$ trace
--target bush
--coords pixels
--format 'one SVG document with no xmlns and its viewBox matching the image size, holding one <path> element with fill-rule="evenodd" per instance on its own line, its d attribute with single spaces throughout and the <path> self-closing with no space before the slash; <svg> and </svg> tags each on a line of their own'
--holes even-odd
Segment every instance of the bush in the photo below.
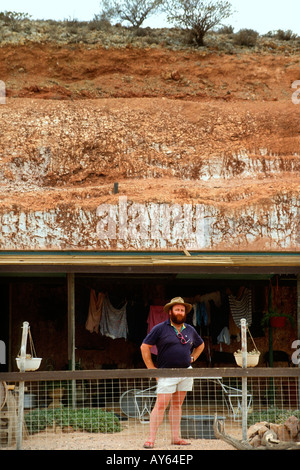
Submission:
<svg viewBox="0 0 300 470">
<path fill-rule="evenodd" d="M 292 40 L 297 38 L 297 34 L 294 33 L 290 30 L 284 31 L 280 29 L 276 31 L 275 37 L 280 40 L 284 40 L 287 41 Z"/>
<path fill-rule="evenodd" d="M 82 408 L 80 409 L 56 408 L 58 409 L 37 409 L 30 412 L 25 415 L 25 421 L 29 434 L 37 433 L 44 430 L 48 427 L 55 425 L 59 426 L 62 428 L 71 426 L 76 431 L 82 431 L 96 433 L 112 433 L 121 431 L 120 423 L 119 420 L 114 413 L 99 409 Z"/>
<path fill-rule="evenodd" d="M 235 44 L 243 46 L 251 47 L 255 46 L 259 33 L 251 29 L 242 29 L 236 33 L 234 39 Z"/>
<path fill-rule="evenodd" d="M 249 413 L 247 420 L 248 425 L 254 424 L 258 422 L 265 421 L 270 422 L 276 424 L 282 424 L 292 415 L 300 419 L 300 410 L 288 410 L 278 409 L 274 407 L 269 407 L 267 410 L 258 412 Z"/>
<path fill-rule="evenodd" d="M 108 30 L 111 28 L 111 24 L 109 20 L 103 15 L 99 15 L 101 14 L 97 15 L 94 15 L 94 18 L 88 23 L 88 27 L 90 30 L 103 31 Z"/>
<path fill-rule="evenodd" d="M 229 25 L 224 25 L 226 26 L 223 26 L 217 30 L 217 34 L 223 34 L 232 35 L 234 33 L 234 29 L 233 27 Z"/>
<path fill-rule="evenodd" d="M 8 11 L 3 11 L 5 12 L 0 12 L 0 21 L 1 21 L 7 26 L 9 26 L 11 30 L 16 32 L 20 31 L 21 27 L 21 23 L 25 20 L 29 20 L 31 18 L 27 13 L 23 13 Z"/>
<path fill-rule="evenodd" d="M 26 13 L 22 13 L 11 11 L 3 11 L 5 12 L 0 12 L 0 20 L 4 22 L 7 25 L 16 23 L 31 18 L 31 16 Z"/>
</svg>

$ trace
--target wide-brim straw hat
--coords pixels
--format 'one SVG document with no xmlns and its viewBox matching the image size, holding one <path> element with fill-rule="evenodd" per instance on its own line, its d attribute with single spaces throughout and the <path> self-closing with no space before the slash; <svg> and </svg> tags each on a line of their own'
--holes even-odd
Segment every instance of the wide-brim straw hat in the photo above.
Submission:
<svg viewBox="0 0 300 470">
<path fill-rule="evenodd" d="M 167 314 L 171 307 L 178 304 L 180 305 L 184 305 L 186 309 L 186 313 L 188 314 L 191 310 L 192 309 L 192 305 L 188 303 L 184 302 L 183 298 L 179 297 L 175 297 L 168 303 L 164 306 L 164 310 Z"/>
</svg>

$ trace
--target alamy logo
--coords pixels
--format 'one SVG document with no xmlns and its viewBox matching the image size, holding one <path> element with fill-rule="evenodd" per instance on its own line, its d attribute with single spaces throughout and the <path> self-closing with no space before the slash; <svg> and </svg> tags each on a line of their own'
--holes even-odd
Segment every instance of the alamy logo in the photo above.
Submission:
<svg viewBox="0 0 300 470">
<path fill-rule="evenodd" d="M 0 104 L 5 104 L 6 100 L 6 89 L 5 84 L 4 82 L 0 80 Z"/>
<path fill-rule="evenodd" d="M 0 340 L 0 364 L 6 364 L 6 346 L 4 342 L 5 341 Z"/>
<path fill-rule="evenodd" d="M 297 90 L 292 94 L 292 100 L 293 104 L 300 104 L 300 80 L 297 80 L 292 83 L 292 88 Z"/>
<path fill-rule="evenodd" d="M 294 340 L 292 344 L 292 349 L 296 349 L 296 350 L 292 355 L 291 359 L 292 359 L 293 364 L 298 365 L 300 365 L 300 340 Z"/>
<path fill-rule="evenodd" d="M 151 203 L 142 204 L 128 202 L 126 196 L 119 196 L 119 204 L 103 204 L 97 207 L 96 215 L 99 219 L 97 226 L 97 234 L 99 239 L 104 240 L 124 240 L 128 242 L 135 241 L 158 240 L 173 243 L 185 241 L 191 246 L 202 246 L 204 242 L 205 229 L 204 224 L 204 205 L 183 204 Z"/>
</svg>

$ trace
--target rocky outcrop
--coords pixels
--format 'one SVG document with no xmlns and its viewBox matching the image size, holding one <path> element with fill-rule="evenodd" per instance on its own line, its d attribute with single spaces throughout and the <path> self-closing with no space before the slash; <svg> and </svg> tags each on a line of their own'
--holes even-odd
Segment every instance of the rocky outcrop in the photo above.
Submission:
<svg viewBox="0 0 300 470">
<path fill-rule="evenodd" d="M 300 450 L 299 429 L 299 421 L 295 416 L 291 416 L 281 425 L 277 425 L 272 423 L 264 422 L 257 423 L 248 429 L 248 436 L 247 440 L 240 440 L 226 433 L 224 427 L 224 423 L 215 418 L 213 427 L 216 438 L 220 439 L 226 442 L 236 449 L 241 450 Z"/>
<path fill-rule="evenodd" d="M 257 423 L 248 429 L 248 441 L 252 447 L 257 448 L 261 446 L 272 445 L 276 447 L 277 444 L 287 443 L 287 447 L 291 442 L 300 442 L 300 423 L 298 418 L 292 415 L 282 424 L 276 424 L 272 423 L 264 422 Z"/>
</svg>

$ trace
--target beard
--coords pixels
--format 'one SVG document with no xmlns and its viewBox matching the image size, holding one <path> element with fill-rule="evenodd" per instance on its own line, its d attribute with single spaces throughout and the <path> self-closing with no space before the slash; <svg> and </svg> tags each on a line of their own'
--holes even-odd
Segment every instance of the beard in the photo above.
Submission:
<svg viewBox="0 0 300 470">
<path fill-rule="evenodd" d="M 186 314 L 175 314 L 172 310 L 170 316 L 172 322 L 175 324 L 183 324 L 186 320 Z"/>
</svg>

